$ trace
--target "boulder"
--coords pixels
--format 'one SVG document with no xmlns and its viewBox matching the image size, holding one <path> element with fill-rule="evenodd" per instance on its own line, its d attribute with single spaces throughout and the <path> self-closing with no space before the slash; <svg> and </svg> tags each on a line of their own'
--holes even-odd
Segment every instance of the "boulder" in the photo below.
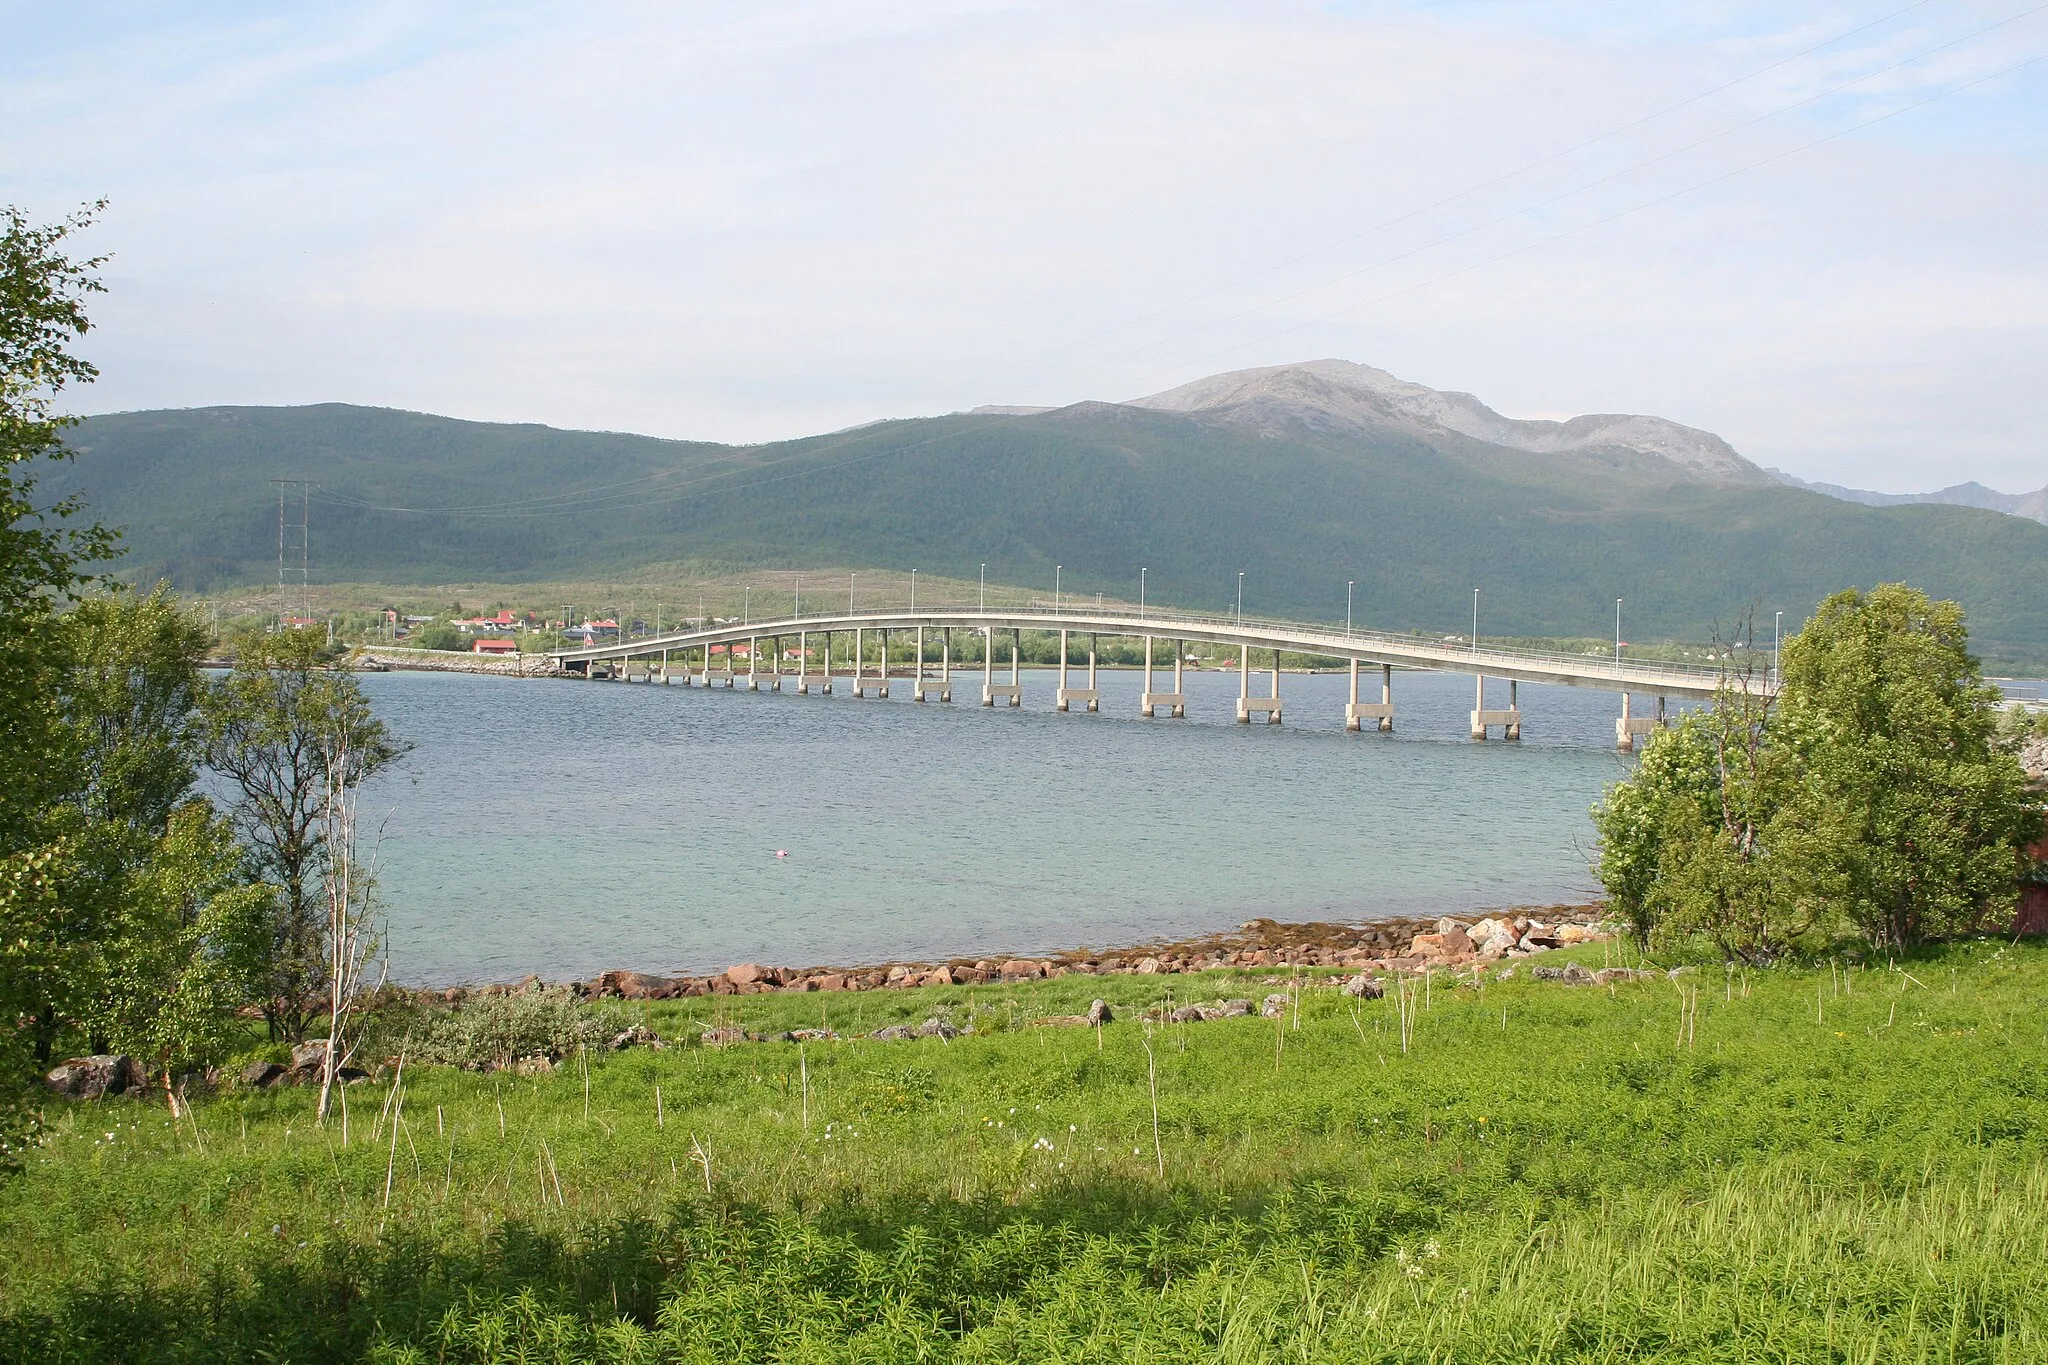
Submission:
<svg viewBox="0 0 2048 1365">
<path fill-rule="evenodd" d="M 767 978 L 768 970 L 757 964 L 747 963 L 729 967 L 724 974 L 724 979 L 734 987 L 750 985 Z"/>
<path fill-rule="evenodd" d="M 618 994 L 627 1000 L 647 1000 L 667 998 L 672 991 L 672 983 L 665 978 L 633 971 L 622 971 L 607 974 Z"/>
<path fill-rule="evenodd" d="M 1099 998 L 1092 1001 L 1085 1017 L 1088 1024 L 1099 1027 L 1113 1021 L 1114 1013 L 1111 1006 L 1105 1001 Z"/>
<path fill-rule="evenodd" d="M 1159 974 L 1163 969 L 1162 959 L 1152 956 L 1148 956 L 1141 959 L 1136 965 L 1135 970 L 1137 974 Z"/>
<path fill-rule="evenodd" d="M 898 1024 L 883 1027 L 872 1032 L 867 1036 L 873 1041 L 901 1041 L 908 1040 L 915 1036 L 909 1025 Z"/>
<path fill-rule="evenodd" d="M 1449 928 L 1434 934 L 1416 935 L 1410 946 L 1411 953 L 1440 958 L 1456 957 L 1471 954 L 1474 950 L 1474 945 L 1462 926 L 1452 923 Z"/>
<path fill-rule="evenodd" d="M 253 1088 L 269 1088 L 278 1083 L 286 1073 L 286 1068 L 279 1063 L 268 1061 L 257 1061 L 249 1064 L 243 1071 L 240 1078 L 242 1085 Z"/>
<path fill-rule="evenodd" d="M 1558 927 L 1552 936 L 1561 944 L 1572 944 L 1591 941 L 1598 937 L 1594 930 L 1582 925 L 1566 924 Z"/>
<path fill-rule="evenodd" d="M 919 1038 L 938 1038 L 946 1041 L 960 1036 L 961 1030 L 944 1020 L 932 1016 L 911 1031 L 911 1036 Z"/>
<path fill-rule="evenodd" d="M 839 991 L 847 989 L 849 979 L 845 974 L 837 973 L 828 973 L 814 978 L 817 989 L 821 991 Z"/>
<path fill-rule="evenodd" d="M 1260 1011 L 1263 1018 L 1278 1018 L 1284 1015 L 1290 1003 L 1291 997 L 1285 993 L 1270 993 L 1265 997 Z"/>
<path fill-rule="evenodd" d="M 1222 1001 L 1216 1008 L 1217 1012 L 1213 1017 L 1221 1018 L 1248 1017 L 1254 1012 L 1254 1004 L 1250 999 L 1236 998 Z"/>
<path fill-rule="evenodd" d="M 1361 973 L 1346 981 L 1342 988 L 1344 994 L 1351 997 L 1363 999 L 1381 999 L 1384 994 L 1384 988 L 1375 976 L 1368 973 Z"/>
<path fill-rule="evenodd" d="M 134 1058 L 123 1054 L 103 1054 L 68 1059 L 50 1071 L 45 1078 L 45 1084 L 55 1092 L 82 1100 L 98 1100 L 108 1096 L 142 1092 L 147 1084 L 141 1068 Z"/>
<path fill-rule="evenodd" d="M 1043 970 L 1039 963 L 1030 960 L 1015 959 L 1003 962 L 1000 968 L 1000 974 L 1003 981 L 1007 982 L 1038 979 L 1042 976 Z"/>
<path fill-rule="evenodd" d="M 297 1071 L 310 1070 L 317 1071 L 324 1067 L 328 1048 L 328 1039 L 311 1039 L 296 1045 L 292 1052 L 291 1069 Z"/>
<path fill-rule="evenodd" d="M 957 984 L 953 971 L 947 966 L 942 966 L 924 975 L 921 984 L 928 986 L 949 986 Z"/>
<path fill-rule="evenodd" d="M 1581 964 L 1572 963 L 1563 967 L 1539 966 L 1534 969 L 1534 976 L 1539 980 L 1557 981 L 1569 985 L 1588 985 L 1594 983 L 1595 975 Z"/>
<path fill-rule="evenodd" d="M 1172 1023 L 1200 1022 L 1205 1020 L 1208 1016 L 1203 1007 L 1199 1005 L 1191 1004 L 1174 1009 L 1166 1015 L 1166 1021 Z"/>
</svg>

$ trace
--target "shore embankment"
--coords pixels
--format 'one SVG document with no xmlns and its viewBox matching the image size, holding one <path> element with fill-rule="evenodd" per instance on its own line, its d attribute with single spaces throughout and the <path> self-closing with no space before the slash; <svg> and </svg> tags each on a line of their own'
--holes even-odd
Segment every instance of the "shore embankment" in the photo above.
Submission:
<svg viewBox="0 0 2048 1365">
<path fill-rule="evenodd" d="M 1401 917 L 1356 924 L 1251 920 L 1228 933 L 1114 949 L 1077 948 L 1044 957 L 1010 956 L 800 967 L 742 963 L 715 974 L 669 976 L 631 970 L 608 970 L 586 980 L 549 981 L 536 974 L 516 983 L 420 990 L 419 995 L 455 1002 L 474 995 L 504 994 L 560 986 L 581 997 L 653 1000 L 777 992 L 862 991 L 1025 981 L 1073 975 L 1172 975 L 1231 967 L 1329 969 L 1386 974 L 1490 964 L 1608 936 L 1603 904 L 1590 903 L 1516 907 L 1486 914 L 1429 918 Z"/>
</svg>

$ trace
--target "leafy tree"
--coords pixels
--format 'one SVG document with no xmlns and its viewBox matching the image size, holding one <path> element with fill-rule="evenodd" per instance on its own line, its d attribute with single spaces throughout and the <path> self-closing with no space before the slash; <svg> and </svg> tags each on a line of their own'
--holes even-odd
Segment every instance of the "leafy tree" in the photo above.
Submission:
<svg viewBox="0 0 2048 1365">
<path fill-rule="evenodd" d="M 465 636 L 454 627 L 444 624 L 433 624 L 422 630 L 416 640 L 417 647 L 432 650 L 456 651 L 464 648 Z"/>
<path fill-rule="evenodd" d="M 96 206 L 53 225 L 33 225 L 21 208 L 0 207 L 0 735 L 0 985 L 0 1147 L 12 1151 L 32 1122 L 27 1097 L 35 1079 L 38 1038 L 46 1039 L 63 989 L 72 940 L 60 922 L 70 852 L 47 816 L 67 781 L 67 735 L 56 700 L 57 659 L 44 634 L 64 595 L 84 584 L 94 562 L 110 557 L 113 537 L 101 528 L 72 521 L 81 509 L 75 498 L 46 503 L 37 496 L 38 465 L 65 456 L 60 435 L 71 420 L 56 414 L 56 399 L 67 385 L 94 379 L 96 370 L 67 348 L 90 329 L 84 301 L 102 288 L 95 275 L 101 259 L 74 260 L 65 254 L 66 238 L 88 226 Z"/>
<path fill-rule="evenodd" d="M 175 1115 L 179 1107 L 172 1077 L 182 1065 L 216 1057 L 230 1039 L 235 1013 L 262 980 L 271 914 L 271 888 L 245 880 L 243 856 L 231 826 L 201 800 L 179 805 L 116 906 L 100 989 L 92 1000 L 85 1023 L 113 1049 L 140 1057 L 161 1083 Z"/>
<path fill-rule="evenodd" d="M 2016 900 L 2025 847 L 2040 835 L 2041 818 L 2025 772 L 1998 732 L 1997 689 L 1984 681 L 1978 661 L 1968 653 L 1963 610 L 1900 584 L 1886 584 L 1866 594 L 1852 590 L 1832 595 L 1784 649 L 1785 741 L 1798 754 L 1800 771 L 1790 801 L 1805 842 L 1798 855 L 1806 876 L 1875 946 L 1895 948 L 1981 929 L 2008 916 Z"/>
<path fill-rule="evenodd" d="M 323 664 L 324 640 L 318 632 L 292 630 L 248 637 L 240 643 L 232 674 L 209 687 L 203 699 L 207 763 L 233 786 L 229 812 L 247 850 L 252 870 L 276 891 L 260 997 L 272 1037 L 302 1040 L 314 1018 L 327 1010 L 330 976 L 326 879 L 332 868 L 326 825 L 329 805 L 338 792 L 353 791 L 406 752 L 372 712 L 356 678 L 344 666 Z"/>
<path fill-rule="evenodd" d="M 2013 749 L 2022 736 L 2013 728 L 2001 737 L 1996 699 L 1967 650 L 1961 610 L 1899 584 L 1835 594 L 1786 646 L 1782 694 L 1776 696 L 1753 674 L 1732 678 L 1709 706 L 1652 739 L 1635 774 L 1612 789 L 1594 813 L 1601 840 L 1600 874 L 1615 905 L 1646 943 L 1704 935 L 1732 959 L 1766 960 L 1815 936 L 1852 927 L 1879 947 L 1893 948 L 1984 928 L 2011 911 L 2026 847 L 2039 834 L 2042 817 Z"/>
</svg>

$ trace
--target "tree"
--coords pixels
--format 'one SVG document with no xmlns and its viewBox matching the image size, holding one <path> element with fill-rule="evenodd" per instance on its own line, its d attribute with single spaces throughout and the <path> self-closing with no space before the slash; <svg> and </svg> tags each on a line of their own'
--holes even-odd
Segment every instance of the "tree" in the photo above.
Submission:
<svg viewBox="0 0 2048 1365">
<path fill-rule="evenodd" d="M 63 388 L 95 378 L 95 369 L 67 348 L 90 329 L 84 301 L 102 288 L 95 275 L 101 259 L 74 260 L 65 254 L 66 239 L 89 225 L 95 206 L 53 225 L 34 225 L 20 208 L 0 207 L 0 736 L 0 951 L 0 1160 L 15 1149 L 34 1121 L 27 1098 L 38 1070 L 36 1040 L 48 1036 L 74 941 L 64 932 L 62 888 L 72 861 L 63 836 L 47 818 L 67 780 L 67 735 L 56 700 L 57 661 L 43 636 L 63 597 L 86 582 L 93 564 L 111 556 L 113 539 L 105 529 L 73 521 L 81 507 L 75 498 L 44 504 L 37 495 L 37 466 L 64 457 L 61 434 L 71 422 L 55 412 Z"/>
<path fill-rule="evenodd" d="M 326 810 L 337 791 L 352 792 L 406 752 L 373 714 L 356 678 L 342 666 L 322 664 L 323 640 L 316 631 L 285 630 L 240 641 L 233 673 L 208 689 L 203 700 L 207 764 L 231 783 L 230 814 L 248 852 L 251 869 L 276 890 L 267 966 L 260 989 L 265 1017 L 273 1036 L 298 1042 L 328 1005 L 331 977 L 325 883 L 335 852 L 327 835 Z"/>
<path fill-rule="evenodd" d="M 1904 584 L 1885 584 L 1867 594 L 1851 590 L 1829 597 L 1784 651 L 1785 743 L 1798 755 L 1799 773 L 1789 799 L 1803 842 L 1797 853 L 1805 875 L 1850 923 L 1881 948 L 1893 949 L 1982 929 L 2009 916 L 2017 897 L 2025 850 L 2041 833 L 2037 799 L 2010 745 L 1999 740 L 1998 690 L 1984 681 L 1978 661 L 1969 654 L 1963 611 L 1955 602 L 1936 602 Z"/>
<path fill-rule="evenodd" d="M 1708 707 L 1652 739 L 1635 774 L 1609 791 L 1594 815 L 1601 838 L 1600 874 L 1614 902 L 1647 944 L 1704 935 L 1732 959 L 1764 961 L 1819 934 L 1854 929 L 1878 947 L 1895 948 L 1981 929 L 2011 912 L 2026 848 L 2040 833 L 2038 802 L 2014 753 L 2020 734 L 2000 735 L 1994 690 L 1968 653 L 1961 609 L 1900 585 L 1883 585 L 1869 594 L 1835 594 L 1786 646 L 1782 692 L 1775 696 L 1754 673 L 1731 677 Z"/>
</svg>

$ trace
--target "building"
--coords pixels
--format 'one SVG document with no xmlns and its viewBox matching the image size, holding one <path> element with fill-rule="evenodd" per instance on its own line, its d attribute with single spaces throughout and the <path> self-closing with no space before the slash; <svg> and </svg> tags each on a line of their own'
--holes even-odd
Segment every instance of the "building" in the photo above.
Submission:
<svg viewBox="0 0 2048 1365">
<path fill-rule="evenodd" d="M 472 652 L 477 654 L 500 655 L 511 655 L 518 653 L 518 643 L 514 638 L 479 637 L 473 643 Z"/>
</svg>

